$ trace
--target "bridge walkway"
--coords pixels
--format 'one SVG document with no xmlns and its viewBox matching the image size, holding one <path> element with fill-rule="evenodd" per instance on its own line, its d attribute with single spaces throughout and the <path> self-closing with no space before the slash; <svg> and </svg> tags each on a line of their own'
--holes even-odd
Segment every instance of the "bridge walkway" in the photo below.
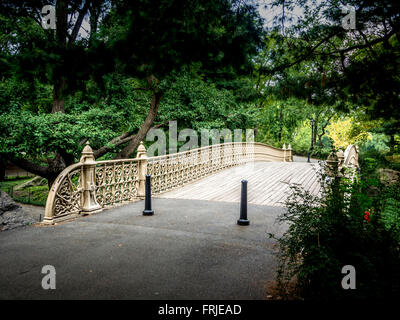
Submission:
<svg viewBox="0 0 400 320">
<path fill-rule="evenodd" d="M 212 201 L 239 202 L 240 196 L 241 180 L 245 179 L 248 180 L 248 202 L 252 204 L 274 206 L 283 206 L 286 199 L 290 192 L 290 185 L 294 184 L 301 185 L 307 190 L 316 195 L 319 191 L 320 187 L 317 174 L 318 165 L 315 161 L 311 163 L 304 162 L 259 162 L 251 163 L 227 169 L 177 189 L 158 195 L 159 198 L 203 200 Z M 303 159 L 297 159 L 297 161 L 301 161 Z"/>
</svg>

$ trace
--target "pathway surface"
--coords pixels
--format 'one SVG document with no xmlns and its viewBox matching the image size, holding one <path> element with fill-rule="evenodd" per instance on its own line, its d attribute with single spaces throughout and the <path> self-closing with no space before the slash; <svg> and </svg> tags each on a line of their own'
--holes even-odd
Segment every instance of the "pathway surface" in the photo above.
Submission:
<svg viewBox="0 0 400 320">
<path fill-rule="evenodd" d="M 250 205 L 248 210 L 250 226 L 237 226 L 236 221 L 239 214 L 239 203 L 173 199 L 153 199 L 154 216 L 142 216 L 143 201 L 104 211 L 95 215 L 84 217 L 54 226 L 32 226 L 0 233 L 0 299 L 201 299 L 265 299 L 269 282 L 274 279 L 276 262 L 274 252 L 276 243 L 267 237 L 268 231 L 280 235 L 286 227 L 275 224 L 275 217 L 285 209 L 277 207 Z M 53 265 L 56 269 L 56 290 L 43 290 L 41 286 L 42 277 L 41 270 L 44 265 Z"/>
<path fill-rule="evenodd" d="M 239 202 L 240 196 L 241 180 L 245 179 L 248 180 L 248 202 L 252 204 L 274 206 L 283 206 L 286 199 L 290 193 L 290 185 L 294 184 L 301 185 L 314 194 L 318 193 L 320 189 L 317 173 L 318 164 L 314 158 L 312 163 L 305 162 L 303 158 L 297 157 L 297 162 L 256 162 L 226 169 L 216 174 L 212 175 L 180 188 L 158 195 L 159 198 L 180 199 L 190 199 L 214 201 Z"/>
<path fill-rule="evenodd" d="M 39 222 L 44 219 L 45 207 L 27 204 L 19 203 L 25 212 L 32 217 L 35 221 Z"/>
</svg>

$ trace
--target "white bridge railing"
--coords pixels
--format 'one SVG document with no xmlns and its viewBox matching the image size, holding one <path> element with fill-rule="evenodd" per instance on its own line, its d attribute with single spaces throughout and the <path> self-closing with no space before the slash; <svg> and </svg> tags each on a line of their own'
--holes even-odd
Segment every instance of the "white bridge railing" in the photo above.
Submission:
<svg viewBox="0 0 400 320">
<path fill-rule="evenodd" d="M 152 194 L 159 194 L 184 185 L 219 171 L 223 169 L 255 161 L 292 161 L 292 148 L 284 145 L 282 149 L 272 147 L 261 143 L 249 142 L 229 142 L 231 143 L 218 144 L 167 155 L 152 157 L 147 157 L 145 148 L 141 142 L 137 152 L 137 158 L 128 159 L 101 161 L 95 161 L 92 150 L 88 143 L 83 149 L 81 158 L 79 163 L 69 166 L 57 177 L 50 190 L 47 200 L 43 224 L 51 224 L 83 215 L 99 211 L 105 208 L 127 203 L 144 198 L 145 194 L 145 174 L 151 174 Z"/>
</svg>

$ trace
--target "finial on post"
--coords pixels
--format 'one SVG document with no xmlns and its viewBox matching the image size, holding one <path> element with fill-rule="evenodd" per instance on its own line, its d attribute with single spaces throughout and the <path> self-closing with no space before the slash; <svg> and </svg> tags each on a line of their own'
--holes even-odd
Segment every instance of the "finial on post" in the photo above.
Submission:
<svg viewBox="0 0 400 320">
<path fill-rule="evenodd" d="M 145 158 L 146 156 L 146 149 L 144 145 L 143 146 L 143 141 L 141 141 L 139 146 L 137 150 L 137 158 Z"/>
<path fill-rule="evenodd" d="M 330 176 L 337 176 L 338 170 L 339 160 L 336 151 L 333 146 L 331 153 L 328 156 L 327 160 L 326 161 L 327 165 L 328 173 Z"/>
<path fill-rule="evenodd" d="M 85 144 L 85 146 L 82 151 L 82 155 L 80 159 L 80 162 L 84 163 L 88 163 L 91 164 L 95 163 L 95 160 L 93 151 L 89 143 L 89 141 L 88 140 Z"/>
<path fill-rule="evenodd" d="M 344 154 L 343 150 L 339 149 L 339 150 L 336 154 L 336 155 L 338 159 L 338 164 L 339 168 L 341 168 L 343 164 L 344 160 Z"/>
</svg>

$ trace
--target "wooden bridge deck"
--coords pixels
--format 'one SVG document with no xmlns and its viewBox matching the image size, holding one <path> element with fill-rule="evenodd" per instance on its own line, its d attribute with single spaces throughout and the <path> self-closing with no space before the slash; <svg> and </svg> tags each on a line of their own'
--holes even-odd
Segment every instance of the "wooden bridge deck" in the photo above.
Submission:
<svg viewBox="0 0 400 320">
<path fill-rule="evenodd" d="M 319 192 L 320 187 L 316 172 L 318 164 L 314 163 L 298 162 L 256 162 L 224 170 L 216 174 L 209 176 L 185 186 L 156 196 L 162 198 L 190 199 L 216 201 L 240 202 L 240 183 L 242 179 L 248 180 L 248 202 L 253 204 L 275 206 L 282 206 L 290 191 L 289 184 L 301 184 L 308 190 L 315 194 Z"/>
</svg>

